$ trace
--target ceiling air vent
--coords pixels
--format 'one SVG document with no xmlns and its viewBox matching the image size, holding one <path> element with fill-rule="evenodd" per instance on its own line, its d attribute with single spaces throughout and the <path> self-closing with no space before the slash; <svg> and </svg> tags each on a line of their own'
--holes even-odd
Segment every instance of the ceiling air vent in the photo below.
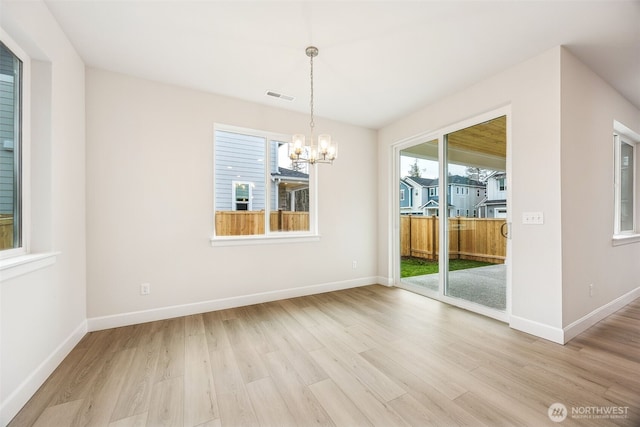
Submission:
<svg viewBox="0 0 640 427">
<path fill-rule="evenodd" d="M 268 91 L 267 90 L 266 95 L 288 101 L 293 101 L 294 99 L 294 97 L 287 95 L 279 93 L 272 91 Z"/>
</svg>

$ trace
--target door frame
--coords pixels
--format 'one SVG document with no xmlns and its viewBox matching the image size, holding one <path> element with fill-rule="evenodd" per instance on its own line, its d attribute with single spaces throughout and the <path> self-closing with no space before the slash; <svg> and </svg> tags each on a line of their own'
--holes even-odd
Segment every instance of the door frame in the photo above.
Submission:
<svg viewBox="0 0 640 427">
<path fill-rule="evenodd" d="M 459 130 L 470 127 L 501 116 L 506 116 L 506 164 L 507 186 L 507 216 L 506 221 L 510 232 L 513 218 L 512 197 L 513 192 L 511 150 L 512 145 L 511 134 L 511 123 L 512 117 L 510 105 L 506 105 L 457 122 L 434 131 L 427 131 L 399 141 L 391 145 L 390 185 L 391 195 L 390 235 L 391 239 L 390 252 L 393 285 L 465 309 L 508 323 L 511 315 L 512 276 L 513 256 L 512 250 L 511 233 L 507 239 L 506 258 L 506 308 L 504 312 L 465 300 L 444 295 L 445 275 L 441 272 L 448 272 L 448 256 L 442 256 L 448 249 L 448 235 L 445 231 L 446 221 L 439 221 L 439 292 L 434 292 L 429 289 L 400 282 L 400 192 L 398 182 L 401 177 L 400 164 L 400 154 L 403 149 L 425 142 L 438 139 L 438 147 L 439 177 L 446 176 L 447 168 L 447 162 L 445 136 Z M 439 218 L 448 218 L 446 210 L 447 204 L 440 203 Z M 446 195 L 446 180 L 439 178 L 439 192 Z"/>
</svg>

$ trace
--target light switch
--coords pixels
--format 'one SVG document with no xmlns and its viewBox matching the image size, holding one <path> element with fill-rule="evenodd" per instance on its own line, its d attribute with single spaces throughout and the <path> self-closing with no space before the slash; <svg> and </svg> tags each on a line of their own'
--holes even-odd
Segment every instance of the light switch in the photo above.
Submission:
<svg viewBox="0 0 640 427">
<path fill-rule="evenodd" d="M 531 224 L 540 225 L 544 223 L 544 217 L 543 212 L 523 212 L 522 217 L 522 223 L 525 224 Z"/>
</svg>

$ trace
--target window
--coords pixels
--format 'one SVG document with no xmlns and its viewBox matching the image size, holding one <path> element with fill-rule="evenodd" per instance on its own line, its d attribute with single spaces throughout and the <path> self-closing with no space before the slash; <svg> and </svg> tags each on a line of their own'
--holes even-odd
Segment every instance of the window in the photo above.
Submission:
<svg viewBox="0 0 640 427">
<path fill-rule="evenodd" d="M 293 165 L 287 155 L 289 138 L 284 135 L 277 135 L 266 132 L 221 125 L 216 125 L 214 132 L 214 215 L 215 219 L 213 239 L 227 240 L 235 236 L 250 236 L 262 238 L 289 235 L 296 233 L 308 235 L 316 227 L 311 228 L 310 209 L 314 204 L 312 197 L 310 176 L 308 168 Z"/>
<path fill-rule="evenodd" d="M 636 146 L 637 142 L 622 133 L 614 133 L 615 173 L 614 183 L 615 191 L 615 226 L 614 233 L 617 235 L 626 235 L 635 234 L 636 230 L 636 211 L 635 213 L 636 193 Z"/>
<path fill-rule="evenodd" d="M 2 256 L 11 255 L 14 249 L 23 248 L 22 205 L 22 71 L 23 63 L 4 43 L 0 42 L 0 249 Z"/>
<path fill-rule="evenodd" d="M 232 184 L 233 199 L 232 204 L 232 209 L 235 211 L 248 211 L 252 210 L 252 188 L 256 185 L 251 182 L 243 182 L 233 181 Z"/>
<path fill-rule="evenodd" d="M 405 199 L 405 191 L 404 189 L 400 189 L 400 201 L 404 201 Z"/>
<path fill-rule="evenodd" d="M 498 188 L 499 191 L 505 191 L 506 189 L 506 180 L 505 178 L 501 178 L 497 180 Z"/>
</svg>

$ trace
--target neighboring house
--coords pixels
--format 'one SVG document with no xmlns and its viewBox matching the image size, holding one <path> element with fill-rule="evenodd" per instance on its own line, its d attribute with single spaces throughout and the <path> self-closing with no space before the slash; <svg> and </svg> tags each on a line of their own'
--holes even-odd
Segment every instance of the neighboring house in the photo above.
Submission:
<svg viewBox="0 0 640 427">
<path fill-rule="evenodd" d="M 454 206 L 449 212 L 449 216 L 474 217 L 478 217 L 477 204 L 486 197 L 486 188 L 485 183 L 465 177 L 457 175 L 448 176 L 448 195 L 449 203 Z"/>
<path fill-rule="evenodd" d="M 262 137 L 218 130 L 215 134 L 215 205 L 217 211 L 259 211 L 265 209 L 267 193 L 265 186 L 265 141 Z M 270 150 L 270 160 L 269 172 L 271 176 L 270 192 L 271 200 L 271 209 L 309 211 L 309 176 L 305 173 L 280 167 L 278 163 L 278 154 L 280 147 L 287 143 L 275 142 L 269 144 Z"/>
<path fill-rule="evenodd" d="M 413 192 L 414 190 L 412 184 L 411 184 L 401 177 L 400 182 L 400 210 L 401 214 L 407 214 L 412 213 L 413 207 Z"/>
<path fill-rule="evenodd" d="M 478 203 L 477 207 L 480 217 L 487 218 L 506 218 L 507 214 L 507 208 L 506 203 L 507 201 L 506 172 L 502 172 L 496 171 L 487 177 L 486 184 L 486 198 Z"/>
<path fill-rule="evenodd" d="M 217 130 L 215 134 L 215 210 L 226 211 L 255 211 L 264 210 L 266 193 L 265 184 L 264 157 L 265 159 L 264 138 L 257 136 L 247 135 Z"/>
<path fill-rule="evenodd" d="M 457 175 L 448 176 L 448 184 L 447 193 L 449 216 L 478 217 L 478 209 L 477 205 L 486 197 L 486 189 L 484 183 L 465 177 Z M 407 213 L 427 215 L 427 216 L 438 215 L 438 211 L 440 202 L 439 191 L 439 180 L 413 177 L 407 177 L 402 180 L 407 184 L 412 185 L 414 198 L 411 210 L 403 206 L 401 200 L 401 213 Z"/>
<path fill-rule="evenodd" d="M 2 120 L 0 126 L 0 215 L 7 216 L 12 216 L 14 212 L 14 157 L 16 154 L 14 151 L 14 129 L 15 123 L 14 110 L 15 100 L 13 68 L 11 54 L 5 48 L 0 48 L 0 108 L 2 111 Z"/>
<path fill-rule="evenodd" d="M 424 214 L 422 206 L 429 200 L 428 189 L 434 180 L 429 178 L 413 177 L 405 177 L 404 180 L 407 185 L 411 186 L 411 202 L 410 209 L 405 213 L 418 214 Z"/>
<path fill-rule="evenodd" d="M 309 175 L 305 173 L 281 167 L 278 167 L 278 172 L 271 173 L 273 182 L 272 191 L 275 200 L 277 200 L 277 204 L 273 205 L 278 207 L 278 210 L 291 211 L 309 211 Z"/>
</svg>

